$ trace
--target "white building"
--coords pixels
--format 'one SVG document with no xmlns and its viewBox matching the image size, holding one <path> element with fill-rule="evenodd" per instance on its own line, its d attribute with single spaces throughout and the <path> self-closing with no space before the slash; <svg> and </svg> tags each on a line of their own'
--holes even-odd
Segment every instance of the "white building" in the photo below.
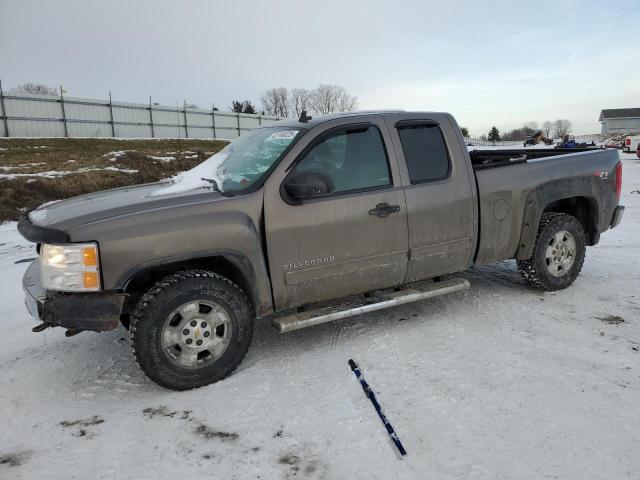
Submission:
<svg viewBox="0 0 640 480">
<path fill-rule="evenodd" d="M 616 134 L 620 133 L 625 134 L 640 133 L 640 108 L 623 108 L 621 109 L 605 109 L 601 111 L 599 119 L 602 125 L 601 129 L 601 133 L 606 135 L 611 134 Z"/>
</svg>

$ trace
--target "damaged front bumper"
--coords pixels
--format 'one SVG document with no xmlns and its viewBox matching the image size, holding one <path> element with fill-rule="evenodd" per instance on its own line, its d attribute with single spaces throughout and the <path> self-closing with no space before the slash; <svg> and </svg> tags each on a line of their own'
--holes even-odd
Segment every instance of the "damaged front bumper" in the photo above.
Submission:
<svg viewBox="0 0 640 480">
<path fill-rule="evenodd" d="M 118 327 L 127 295 L 123 293 L 111 292 L 72 293 L 50 291 L 43 289 L 40 280 L 40 272 L 38 260 L 31 263 L 23 278 L 23 288 L 25 292 L 25 301 L 26 307 L 32 317 L 37 320 L 43 322 L 43 327 L 52 326 L 60 326 L 73 331 L 87 330 L 100 332 L 114 329 Z"/>
</svg>

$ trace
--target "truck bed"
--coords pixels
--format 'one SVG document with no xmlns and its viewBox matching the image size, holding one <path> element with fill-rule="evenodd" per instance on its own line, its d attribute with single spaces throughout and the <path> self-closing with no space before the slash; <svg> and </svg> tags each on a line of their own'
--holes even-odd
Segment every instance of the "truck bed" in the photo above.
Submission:
<svg viewBox="0 0 640 480">
<path fill-rule="evenodd" d="M 618 151 L 611 149 L 531 149 L 509 150 L 476 150 L 469 152 L 476 178 L 479 200 L 480 223 L 478 244 L 474 264 L 480 265 L 520 255 L 525 251 L 520 251 L 524 239 L 534 238 L 541 212 L 535 209 L 548 205 L 547 198 L 559 199 L 576 196 L 576 191 L 587 203 L 591 202 L 598 210 L 593 212 L 593 218 L 597 218 L 597 223 L 586 235 L 593 240 L 597 240 L 591 236 L 607 229 L 616 205 L 614 201 L 615 183 L 614 166 L 619 162 Z M 524 217 L 534 208 L 531 220 Z M 531 229 L 531 233 L 523 233 L 527 226 Z M 512 168 L 498 168 L 508 165 Z"/>
<path fill-rule="evenodd" d="M 471 150 L 469 153 L 472 165 L 475 170 L 500 167 L 515 164 L 527 162 L 529 160 L 576 153 L 581 152 L 603 150 L 600 148 L 579 148 L 569 149 L 557 148 L 535 149 L 531 148 L 527 149 L 491 150 Z"/>
</svg>

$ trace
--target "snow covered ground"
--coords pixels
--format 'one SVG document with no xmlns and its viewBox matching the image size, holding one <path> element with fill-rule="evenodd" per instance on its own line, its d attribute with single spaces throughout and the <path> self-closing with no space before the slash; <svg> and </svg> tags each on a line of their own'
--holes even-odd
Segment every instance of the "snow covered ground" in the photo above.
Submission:
<svg viewBox="0 0 640 480">
<path fill-rule="evenodd" d="M 27 264 L 14 261 L 34 256 L 33 248 L 20 239 L 12 223 L 0 225 L 0 322 L 3 344 L 0 354 L 0 479 L 265 478 L 388 479 L 392 478 L 467 479 L 601 479 L 638 478 L 640 465 L 640 162 L 634 155 L 624 155 L 623 203 L 628 207 L 621 227 L 604 234 L 600 245 L 588 249 L 584 270 L 572 288 L 556 293 L 543 293 L 527 288 L 510 261 L 466 272 L 473 288 L 465 293 L 422 302 L 280 336 L 267 324 L 260 324 L 248 356 L 237 372 L 225 381 L 194 391 L 178 393 L 161 389 L 142 376 L 130 353 L 125 329 L 103 334 L 84 333 L 67 339 L 59 329 L 34 335 L 22 301 L 20 279 Z M 401 459 L 346 362 L 351 357 L 358 362 L 409 454 Z"/>
</svg>

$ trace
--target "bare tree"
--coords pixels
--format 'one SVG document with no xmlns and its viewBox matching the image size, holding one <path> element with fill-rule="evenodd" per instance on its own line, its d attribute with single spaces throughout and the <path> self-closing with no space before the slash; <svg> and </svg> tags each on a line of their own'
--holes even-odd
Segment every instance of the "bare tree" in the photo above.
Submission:
<svg viewBox="0 0 640 480">
<path fill-rule="evenodd" d="M 261 101 L 263 108 L 267 115 L 282 117 L 284 118 L 289 116 L 289 94 L 287 88 L 283 87 L 278 87 L 276 88 L 272 88 L 264 92 L 261 98 Z"/>
<path fill-rule="evenodd" d="M 553 123 L 549 121 L 545 121 L 542 125 L 542 128 L 545 138 L 549 138 L 550 133 L 553 128 Z"/>
<path fill-rule="evenodd" d="M 59 95 L 58 89 L 49 87 L 43 84 L 33 83 L 25 83 L 13 89 L 17 93 L 25 93 L 47 95 Z"/>
<path fill-rule="evenodd" d="M 527 129 L 532 132 L 539 131 L 539 129 L 538 122 L 534 121 L 527 121 L 529 122 L 525 122 L 523 127 L 526 129 Z"/>
<path fill-rule="evenodd" d="M 554 127 L 555 133 L 557 138 L 561 138 L 566 135 L 570 133 L 572 128 L 572 125 L 570 121 L 566 119 L 557 119 L 554 123 Z"/>
<path fill-rule="evenodd" d="M 312 91 L 302 88 L 293 88 L 290 93 L 290 113 L 296 117 L 299 117 L 302 111 L 310 111 L 312 107 L 311 103 L 312 99 Z"/>
<path fill-rule="evenodd" d="M 324 115 L 336 112 L 342 112 L 353 111 L 357 106 L 357 98 L 349 94 L 343 87 L 336 85 L 331 85 L 321 84 L 313 91 L 312 102 L 313 109 L 318 113 Z"/>
</svg>

